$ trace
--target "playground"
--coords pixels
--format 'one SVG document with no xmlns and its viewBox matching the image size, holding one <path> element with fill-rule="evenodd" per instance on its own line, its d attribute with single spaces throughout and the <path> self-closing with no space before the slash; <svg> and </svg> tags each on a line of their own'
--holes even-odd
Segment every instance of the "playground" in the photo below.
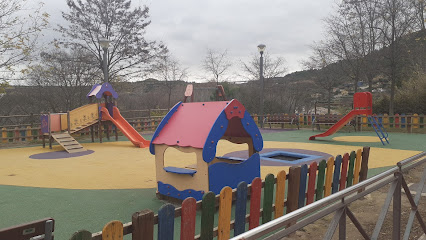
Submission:
<svg viewBox="0 0 426 240">
<path fill-rule="evenodd" d="M 103 226 L 111 220 L 117 220 L 124 223 L 132 221 L 132 213 L 146 209 L 156 210 L 169 200 L 185 200 L 188 196 L 200 201 L 208 191 L 222 195 L 222 189 L 236 188 L 241 181 L 250 182 L 282 175 L 283 171 L 292 173 L 291 167 L 305 166 L 305 182 L 308 164 L 316 172 L 317 163 L 322 166 L 328 158 L 324 195 L 336 193 L 339 181 L 341 190 L 345 188 L 346 175 L 355 174 L 354 185 L 368 176 L 373 176 L 395 166 L 400 161 L 420 153 L 424 150 L 424 134 L 386 133 L 381 123 L 371 116 L 371 94 L 357 93 L 354 97 L 354 109 L 322 134 L 319 130 L 301 129 L 259 129 L 254 119 L 237 100 L 228 101 L 177 103 L 163 119 L 154 132 L 141 135 L 125 120 L 116 106 L 117 94 L 108 83 L 94 86 L 87 96 L 91 103 L 64 114 L 47 114 L 41 116 L 41 131 L 43 135 L 43 147 L 39 145 L 15 147 L 3 143 L 0 152 L 0 189 L 2 193 L 0 208 L 0 229 L 27 222 L 48 217 L 55 219 L 55 235 L 57 239 L 69 239 L 74 232 L 84 229 L 94 233 L 102 230 Z M 93 127 L 102 124 L 114 124 L 124 134 L 116 141 L 105 139 L 99 134 L 100 142 L 93 141 Z M 354 116 L 366 114 L 375 132 L 340 131 Z M 74 139 L 71 134 L 90 127 L 92 134 L 92 140 L 85 138 Z M 319 179 L 325 177 L 324 168 L 318 167 Z M 293 197 L 287 196 L 288 211 Z M 190 87 L 184 98 L 191 97 Z M 225 98 L 223 89 L 218 88 L 221 96 Z M 361 150 L 366 147 L 362 155 L 363 162 L 361 167 Z M 333 181 L 330 179 L 335 164 Z M 309 188 L 307 195 L 314 196 Z M 340 181 L 340 165 L 343 167 Z M 348 187 L 353 183 L 348 179 Z M 293 186 L 289 183 L 288 192 Z M 49 147 L 45 145 L 48 137 Z"/>
<path fill-rule="evenodd" d="M 135 148 L 125 137 L 120 137 L 120 141 L 115 141 L 100 143 L 81 142 L 85 148 L 94 151 L 92 154 L 76 157 L 52 159 L 31 159 L 31 155 L 64 150 L 58 145 L 54 145 L 52 150 L 40 146 L 5 149 L 0 149 L 2 167 L 0 171 L 0 185 L 2 196 L 0 208 L 2 213 L 0 223 L 1 228 L 46 217 L 52 217 L 56 220 L 55 233 L 57 239 L 68 239 L 75 230 L 86 229 L 92 232 L 100 231 L 105 224 L 112 219 L 129 222 L 132 213 L 144 209 L 158 209 L 164 202 L 157 199 L 156 194 L 155 166 L 155 157 L 149 153 L 148 148 Z M 264 140 L 264 148 L 303 149 L 327 153 L 333 156 L 358 149 L 365 145 L 371 146 L 369 166 L 369 176 L 373 175 L 385 170 L 401 160 L 416 154 L 424 150 L 424 135 L 418 134 L 390 133 L 392 144 L 383 146 L 380 141 L 370 142 L 375 134 L 370 132 L 356 133 L 336 133 L 333 137 L 313 142 L 308 140 L 313 130 L 288 131 L 272 130 L 266 130 L 262 133 Z M 226 153 L 243 150 L 242 146 L 221 144 L 217 147 L 219 152 Z M 283 169 L 288 170 L 289 167 L 261 166 L 261 174 L 263 179 L 267 173 L 275 173 Z M 176 157 L 176 161 L 181 162 L 185 156 L 176 151 L 169 153 Z M 356 136 L 356 142 L 342 141 Z M 367 142 L 361 142 L 364 137 Z M 150 139 L 149 134 L 144 137 Z"/>
</svg>

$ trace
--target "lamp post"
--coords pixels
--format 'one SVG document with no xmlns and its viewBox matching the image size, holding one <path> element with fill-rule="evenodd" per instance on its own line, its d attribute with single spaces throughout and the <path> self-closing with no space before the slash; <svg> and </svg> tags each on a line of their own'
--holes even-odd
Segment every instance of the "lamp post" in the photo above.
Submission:
<svg viewBox="0 0 426 240">
<path fill-rule="evenodd" d="M 266 47 L 267 46 L 263 44 L 259 44 L 257 47 L 260 54 L 260 91 L 261 89 L 260 98 L 260 114 L 261 118 L 260 127 L 263 128 L 264 122 L 263 124 L 264 118 L 264 96 L 264 85 L 263 66 L 263 54 Z"/>
<path fill-rule="evenodd" d="M 105 38 L 101 38 L 100 40 L 99 38 L 99 43 L 103 50 L 103 55 L 102 64 L 103 64 L 102 68 L 104 76 L 104 82 L 108 82 L 109 81 L 108 70 L 108 48 L 111 41 Z"/>
</svg>

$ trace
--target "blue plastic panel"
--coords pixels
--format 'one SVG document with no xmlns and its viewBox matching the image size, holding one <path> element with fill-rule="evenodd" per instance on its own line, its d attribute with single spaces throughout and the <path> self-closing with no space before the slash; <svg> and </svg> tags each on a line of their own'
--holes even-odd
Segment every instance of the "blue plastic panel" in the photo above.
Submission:
<svg viewBox="0 0 426 240">
<path fill-rule="evenodd" d="M 203 150 L 202 157 L 203 155 L 203 160 L 208 163 L 212 161 L 215 158 L 216 154 L 216 150 L 218 141 L 220 140 L 225 133 L 229 122 L 224 111 L 222 111 L 216 120 L 211 129 L 204 145 Z"/>
<path fill-rule="evenodd" d="M 223 187 L 228 186 L 232 188 L 236 188 L 238 184 L 242 181 L 251 183 L 253 179 L 260 176 L 260 157 L 258 153 L 254 153 L 250 158 L 245 161 L 241 163 L 235 164 L 226 163 L 222 162 L 216 163 L 209 166 L 209 190 L 218 195 Z"/>
<path fill-rule="evenodd" d="M 263 139 L 259 129 L 253 119 L 247 111 L 245 111 L 244 117 L 242 120 L 241 118 L 242 124 L 247 133 L 251 136 L 253 143 L 254 149 L 256 152 L 260 152 L 263 148 Z"/>
<path fill-rule="evenodd" d="M 150 148 L 150 153 L 153 155 L 155 155 L 155 148 L 153 143 L 155 139 L 167 123 L 169 120 L 177 110 L 179 107 L 181 103 L 182 102 L 178 102 L 166 115 L 162 120 L 155 131 L 151 140 L 149 150 Z"/>
<path fill-rule="evenodd" d="M 188 197 L 192 197 L 196 199 L 197 201 L 202 199 L 204 192 L 205 191 L 198 191 L 191 189 L 181 190 L 183 191 L 178 190 L 173 186 L 169 184 L 164 183 L 160 181 L 158 181 L 158 192 L 161 194 L 165 196 L 174 197 L 174 198 L 183 200 L 187 198 Z"/>
</svg>

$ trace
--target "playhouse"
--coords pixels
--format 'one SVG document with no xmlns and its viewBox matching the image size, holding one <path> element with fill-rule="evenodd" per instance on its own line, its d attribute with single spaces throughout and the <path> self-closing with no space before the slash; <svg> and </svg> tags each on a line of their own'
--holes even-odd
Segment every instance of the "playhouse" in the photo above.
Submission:
<svg viewBox="0 0 426 240">
<path fill-rule="evenodd" d="M 172 108 L 159 125 L 153 136 L 150 146 L 150 153 L 155 155 L 157 184 L 159 196 L 166 196 L 178 199 L 184 199 L 190 196 L 200 200 L 205 192 L 212 191 L 217 195 L 224 186 L 236 187 L 239 182 L 243 181 L 250 182 L 255 178 L 260 176 L 260 160 L 259 153 L 263 147 L 263 140 L 259 130 L 253 119 L 240 102 L 234 99 L 230 101 L 178 103 Z M 241 159 L 216 156 L 217 143 L 221 138 L 237 144 L 248 144 L 249 159 Z M 196 153 L 196 164 L 192 166 L 181 167 L 165 166 L 165 151 L 169 148 L 174 148 L 186 153 Z"/>
</svg>

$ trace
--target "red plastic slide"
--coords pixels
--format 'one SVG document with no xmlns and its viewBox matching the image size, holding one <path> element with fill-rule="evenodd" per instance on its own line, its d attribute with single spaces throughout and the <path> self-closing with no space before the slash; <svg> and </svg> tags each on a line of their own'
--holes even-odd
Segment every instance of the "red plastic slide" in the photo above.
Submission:
<svg viewBox="0 0 426 240">
<path fill-rule="evenodd" d="M 359 110 L 353 110 L 350 112 L 342 118 L 335 124 L 326 131 L 326 132 L 312 136 L 308 139 L 311 140 L 315 140 L 316 137 L 325 137 L 333 134 L 337 132 L 338 131 L 349 122 L 357 115 L 359 114 L 358 111 Z"/>
<path fill-rule="evenodd" d="M 125 136 L 137 147 L 144 148 L 149 147 L 150 141 L 144 139 L 121 115 L 119 110 L 117 107 L 113 107 L 113 117 L 109 114 L 108 110 L 104 107 L 102 107 L 101 110 L 102 116 L 102 120 L 108 120 L 112 122 L 116 127 L 122 131 Z"/>
<path fill-rule="evenodd" d="M 325 137 L 333 134 L 337 132 L 338 131 L 356 116 L 364 114 L 368 116 L 373 114 L 372 113 L 372 94 L 369 92 L 358 92 L 354 94 L 353 99 L 353 110 L 351 111 L 325 132 L 320 134 L 315 135 L 310 137 L 309 140 L 315 140 L 316 137 Z"/>
</svg>

